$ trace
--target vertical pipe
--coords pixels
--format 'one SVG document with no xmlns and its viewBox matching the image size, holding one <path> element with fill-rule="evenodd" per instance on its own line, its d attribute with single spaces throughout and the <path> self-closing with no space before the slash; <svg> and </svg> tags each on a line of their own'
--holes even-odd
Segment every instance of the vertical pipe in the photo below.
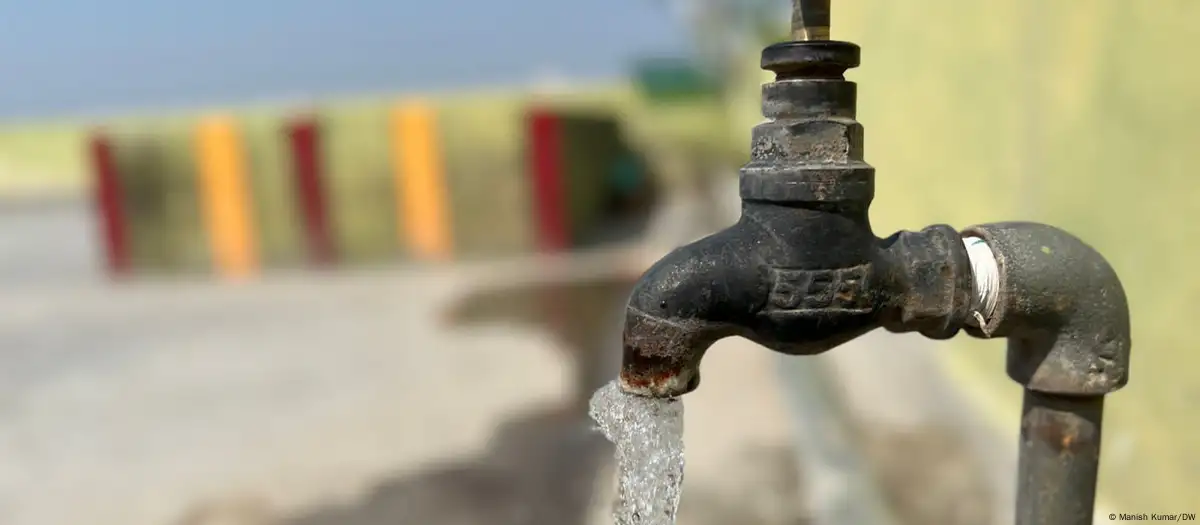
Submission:
<svg viewBox="0 0 1200 525">
<path fill-rule="evenodd" d="M 417 258 L 444 262 L 452 256 L 453 244 L 447 200 L 448 196 L 438 136 L 436 112 L 427 104 L 420 102 L 410 102 L 396 106 L 391 113 L 390 145 L 395 183 L 399 225 L 397 229 L 403 235 L 401 240 Z"/>
<path fill-rule="evenodd" d="M 91 135 L 89 143 L 89 152 L 95 178 L 94 185 L 94 204 L 98 218 L 108 272 L 113 276 L 121 276 L 127 274 L 131 268 L 127 222 L 124 206 L 123 191 L 112 147 L 111 139 L 101 130 L 96 130 Z"/>
<path fill-rule="evenodd" d="M 202 205 L 214 262 L 218 274 L 229 279 L 242 279 L 256 273 L 258 265 L 244 162 L 243 153 L 234 121 L 229 117 L 215 116 L 201 120 L 196 131 L 196 144 L 202 192 Z"/>
<path fill-rule="evenodd" d="M 533 188 L 538 244 L 543 251 L 554 252 L 565 250 L 568 246 L 569 241 L 564 204 L 564 193 L 561 124 L 557 116 L 545 109 L 535 109 L 530 112 L 528 121 L 529 165 Z"/>
<path fill-rule="evenodd" d="M 337 254 L 329 218 L 328 203 L 324 179 L 321 151 L 320 129 L 316 119 L 310 115 L 292 120 L 287 130 L 290 145 L 297 203 L 300 213 L 310 262 L 317 266 L 330 266 L 336 263 Z"/>
<path fill-rule="evenodd" d="M 1025 389 L 1021 423 L 1018 474 L 1017 525 L 1092 525 L 1099 461 L 1104 396 L 1074 397 L 1046 394 Z"/>
</svg>

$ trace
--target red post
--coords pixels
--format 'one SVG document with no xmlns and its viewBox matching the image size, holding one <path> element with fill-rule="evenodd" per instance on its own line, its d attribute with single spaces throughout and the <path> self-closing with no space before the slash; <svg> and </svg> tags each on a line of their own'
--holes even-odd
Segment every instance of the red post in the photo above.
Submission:
<svg viewBox="0 0 1200 525">
<path fill-rule="evenodd" d="M 124 206 L 122 187 L 110 140 L 103 131 L 97 130 L 91 134 L 89 142 L 89 152 L 94 178 L 94 207 L 98 220 L 109 273 L 115 277 L 127 274 L 131 269 L 128 228 Z"/>
<path fill-rule="evenodd" d="M 529 164 L 534 195 L 535 215 L 539 248 L 544 251 L 555 252 L 567 249 L 570 241 L 566 214 L 563 178 L 561 125 L 558 116 L 545 109 L 533 109 L 529 114 L 528 126 L 529 156 Z"/>
<path fill-rule="evenodd" d="M 329 217 L 328 203 L 324 183 L 323 167 L 320 148 L 320 131 L 316 120 L 311 117 L 304 117 L 291 121 L 287 131 L 291 148 L 294 181 L 297 193 L 297 202 L 301 215 L 310 261 L 319 266 L 333 265 L 336 261 L 337 253 Z"/>
</svg>

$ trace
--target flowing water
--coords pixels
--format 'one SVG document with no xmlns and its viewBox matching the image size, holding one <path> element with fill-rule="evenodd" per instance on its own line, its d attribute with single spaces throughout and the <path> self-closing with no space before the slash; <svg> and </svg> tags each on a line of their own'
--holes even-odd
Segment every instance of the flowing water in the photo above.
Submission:
<svg viewBox="0 0 1200 525">
<path fill-rule="evenodd" d="M 618 499 L 614 512 L 615 525 L 673 525 L 679 505 L 684 465 L 682 434 L 683 430 L 683 405 L 679 399 L 655 399 L 627 394 L 621 391 L 615 380 L 596 392 L 591 401 L 590 414 L 606 437 L 615 444 L 619 477 Z"/>
</svg>

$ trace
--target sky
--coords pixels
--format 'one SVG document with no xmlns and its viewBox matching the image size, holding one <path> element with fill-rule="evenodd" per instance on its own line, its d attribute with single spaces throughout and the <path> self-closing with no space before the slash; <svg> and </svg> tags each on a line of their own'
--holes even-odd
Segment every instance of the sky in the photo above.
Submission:
<svg viewBox="0 0 1200 525">
<path fill-rule="evenodd" d="M 161 108 L 244 103 L 345 94 L 464 88 L 490 84 L 521 84 L 546 73 L 575 78 L 612 78 L 625 74 L 634 58 L 644 55 L 682 55 L 686 46 L 686 30 L 659 0 L 207 0 L 180 2 L 165 0 L 0 0 L 0 118 L 60 116 Z"/>
</svg>

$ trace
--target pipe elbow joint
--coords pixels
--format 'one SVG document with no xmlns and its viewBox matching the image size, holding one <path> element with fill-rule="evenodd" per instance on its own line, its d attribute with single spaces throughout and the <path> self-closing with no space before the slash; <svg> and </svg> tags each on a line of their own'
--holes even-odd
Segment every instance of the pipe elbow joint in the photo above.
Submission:
<svg viewBox="0 0 1200 525">
<path fill-rule="evenodd" d="M 965 328 L 973 337 L 1007 337 L 1007 372 L 1012 379 L 1031 390 L 1052 394 L 1080 396 L 1102 395 L 1116 391 L 1127 383 L 1131 344 L 1130 316 L 1126 295 L 1115 271 L 1097 251 L 1073 235 L 1055 227 L 1029 222 L 1005 222 L 973 226 L 963 231 L 964 236 L 978 237 L 987 243 L 995 256 L 999 275 L 998 296 L 993 310 L 982 316 L 982 324 Z"/>
</svg>

